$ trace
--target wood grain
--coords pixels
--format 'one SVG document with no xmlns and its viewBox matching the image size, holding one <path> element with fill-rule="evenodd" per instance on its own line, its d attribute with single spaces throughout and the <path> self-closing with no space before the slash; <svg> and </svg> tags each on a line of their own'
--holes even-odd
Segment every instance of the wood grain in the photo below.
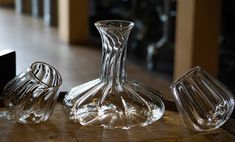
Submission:
<svg viewBox="0 0 235 142">
<path fill-rule="evenodd" d="M 177 112 L 170 111 L 166 111 L 162 119 L 148 126 L 144 127 L 136 127 L 128 130 L 116 129 L 112 129 L 112 130 L 89 126 L 81 126 L 80 124 L 71 122 L 67 119 L 62 109 L 62 104 L 57 104 L 51 117 L 47 122 L 41 124 L 33 125 L 25 125 L 16 123 L 12 121 L 9 121 L 2 117 L 0 119 L 0 141 L 23 142 L 31 141 L 38 142 L 67 142 L 98 142 L 102 141 L 104 142 L 108 141 L 119 142 L 121 141 L 126 142 L 130 141 L 133 142 L 157 142 L 159 141 L 164 142 L 187 141 L 195 142 L 202 141 L 204 142 L 209 141 L 213 141 L 230 142 L 234 140 L 235 136 L 225 130 L 221 128 L 211 132 L 195 132 L 190 130 L 185 127 L 183 122 Z"/>
</svg>

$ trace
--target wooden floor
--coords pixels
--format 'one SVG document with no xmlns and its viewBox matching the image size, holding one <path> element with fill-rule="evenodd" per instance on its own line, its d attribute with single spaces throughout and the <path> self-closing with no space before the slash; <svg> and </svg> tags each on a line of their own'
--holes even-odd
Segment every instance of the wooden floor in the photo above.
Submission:
<svg viewBox="0 0 235 142">
<path fill-rule="evenodd" d="M 8 48 L 16 51 L 17 57 L 17 73 L 21 72 L 25 68 L 29 66 L 32 62 L 37 61 L 43 61 L 48 63 L 55 67 L 61 74 L 63 78 L 63 83 L 60 91 L 67 91 L 73 87 L 91 80 L 97 78 L 100 70 L 100 66 L 101 48 L 96 48 L 94 47 L 74 45 L 72 46 L 65 43 L 58 37 L 58 32 L 56 28 L 52 28 L 44 25 L 42 19 L 37 18 L 33 18 L 28 15 L 22 15 L 16 14 L 14 10 L 8 9 L 0 8 L 0 50 Z M 128 77 L 130 80 L 134 79 L 142 82 L 149 86 L 159 90 L 161 92 L 168 98 L 171 99 L 169 88 L 170 81 L 166 77 L 155 72 L 149 72 L 144 68 L 139 65 L 129 62 L 127 63 Z"/>
</svg>

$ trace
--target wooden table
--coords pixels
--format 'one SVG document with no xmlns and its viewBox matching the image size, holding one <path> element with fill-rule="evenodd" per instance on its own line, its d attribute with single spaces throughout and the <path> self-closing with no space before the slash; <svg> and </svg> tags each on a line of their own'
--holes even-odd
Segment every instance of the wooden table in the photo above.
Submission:
<svg viewBox="0 0 235 142">
<path fill-rule="evenodd" d="M 219 141 L 224 142 L 230 142 L 235 141 L 235 136 L 232 131 L 228 129 L 220 128 L 214 131 L 208 132 L 195 132 L 190 130 L 185 127 L 183 121 L 178 113 L 179 112 L 167 110 L 162 118 L 158 121 L 148 126 L 144 127 L 136 127 L 128 130 L 116 129 L 111 130 L 88 126 L 81 126 L 80 124 L 69 121 L 63 111 L 61 103 L 58 103 L 56 106 L 52 115 L 48 121 L 44 123 L 35 125 L 25 125 L 6 120 L 6 118 L 0 117 L 0 142 L 26 142 L 31 141 L 35 142 L 39 141 L 46 142 L 93 142 L 105 141 L 120 142 L 124 141 L 139 142 L 173 142 L 177 141 L 184 142 L 184 141 L 197 142 L 203 141 L 204 142 L 211 141 L 215 142 Z M 226 128 L 233 128 L 234 130 L 235 125 L 231 121 L 223 126 Z M 169 103 L 166 103 L 167 108 Z"/>
</svg>

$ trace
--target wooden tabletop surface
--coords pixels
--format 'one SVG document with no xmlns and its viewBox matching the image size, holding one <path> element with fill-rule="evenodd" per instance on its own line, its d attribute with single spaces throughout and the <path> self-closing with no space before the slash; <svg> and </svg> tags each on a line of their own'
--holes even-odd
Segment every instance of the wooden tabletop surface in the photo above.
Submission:
<svg viewBox="0 0 235 142">
<path fill-rule="evenodd" d="M 48 121 L 40 124 L 34 125 L 25 125 L 10 121 L 3 117 L 0 117 L 0 142 L 26 142 L 30 141 L 37 142 L 75 142 L 97 142 L 102 141 L 123 142 L 121 141 L 128 142 L 128 141 L 135 142 L 155 142 L 159 141 L 164 142 L 186 141 L 195 142 L 201 141 L 205 142 L 208 141 L 212 141 L 231 142 L 235 140 L 235 135 L 228 131 L 222 128 L 209 132 L 195 132 L 190 130 L 185 127 L 183 121 L 177 111 L 171 111 L 167 110 L 162 118 L 156 122 L 152 124 L 145 127 L 135 127 L 131 129 L 127 130 L 119 129 L 112 129 L 112 130 L 89 126 L 81 126 L 80 124 L 69 121 L 63 111 L 61 103 L 58 103 L 56 106 L 52 115 Z"/>
</svg>

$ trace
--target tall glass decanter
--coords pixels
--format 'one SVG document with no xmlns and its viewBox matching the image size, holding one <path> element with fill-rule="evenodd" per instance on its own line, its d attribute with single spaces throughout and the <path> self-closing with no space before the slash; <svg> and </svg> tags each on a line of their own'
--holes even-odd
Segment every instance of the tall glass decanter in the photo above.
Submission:
<svg viewBox="0 0 235 142">
<path fill-rule="evenodd" d="M 63 104 L 65 111 L 71 120 L 78 122 L 82 125 L 91 125 L 100 126 L 104 128 L 118 128 L 127 129 L 134 126 L 145 126 L 161 118 L 165 110 L 165 107 L 161 99 L 161 94 L 157 91 L 147 87 L 135 81 L 131 81 L 127 80 L 125 63 L 126 55 L 126 48 L 129 34 L 134 25 L 134 23 L 128 21 L 114 20 L 97 21 L 95 25 L 101 35 L 102 43 L 102 59 L 101 74 L 99 78 L 73 88 L 65 95 Z"/>
</svg>

